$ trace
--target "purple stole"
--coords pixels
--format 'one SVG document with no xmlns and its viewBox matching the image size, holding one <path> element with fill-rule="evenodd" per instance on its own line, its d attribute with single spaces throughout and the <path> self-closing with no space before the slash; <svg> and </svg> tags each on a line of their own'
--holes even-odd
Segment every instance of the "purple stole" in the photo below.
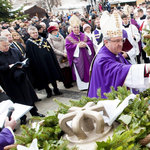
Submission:
<svg viewBox="0 0 150 150">
<path fill-rule="evenodd" d="M 128 38 L 127 31 L 123 29 L 123 38 Z"/>
<path fill-rule="evenodd" d="M 100 37 L 99 32 L 99 31 L 95 29 L 94 32 L 95 37 L 97 42 L 98 42 Z"/>
</svg>

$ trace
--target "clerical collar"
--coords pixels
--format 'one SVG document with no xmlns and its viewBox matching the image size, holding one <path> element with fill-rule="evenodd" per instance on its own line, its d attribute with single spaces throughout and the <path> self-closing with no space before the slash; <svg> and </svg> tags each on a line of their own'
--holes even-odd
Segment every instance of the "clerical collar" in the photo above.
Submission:
<svg viewBox="0 0 150 150">
<path fill-rule="evenodd" d="M 129 27 L 130 23 L 126 24 L 128 25 L 123 24 L 124 27 L 127 28 Z"/>
</svg>

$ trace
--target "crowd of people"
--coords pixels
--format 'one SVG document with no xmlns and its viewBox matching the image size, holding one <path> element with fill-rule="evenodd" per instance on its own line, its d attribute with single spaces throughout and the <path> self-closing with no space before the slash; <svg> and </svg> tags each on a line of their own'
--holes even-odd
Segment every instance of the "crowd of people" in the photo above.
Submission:
<svg viewBox="0 0 150 150">
<path fill-rule="evenodd" d="M 89 12 L 85 11 L 82 16 L 78 11 L 71 14 L 67 13 L 66 15 L 61 14 L 56 16 L 51 13 L 45 14 L 42 19 L 35 16 L 29 20 L 24 21 L 16 20 L 9 24 L 3 21 L 1 22 L 0 29 L 0 85 L 13 102 L 33 106 L 33 107 L 30 111 L 31 115 L 44 117 L 44 115 L 37 112 L 37 108 L 33 102 L 39 101 L 34 89 L 45 89 L 47 94 L 47 98 L 51 97 L 53 92 L 56 95 L 61 95 L 62 93 L 57 85 L 57 81 L 63 82 L 65 88 L 69 88 L 73 87 L 72 82 L 76 81 L 79 90 L 88 90 L 88 96 L 92 98 L 97 96 L 98 98 L 97 91 L 101 87 L 101 94 L 102 98 L 106 98 L 104 94 L 106 92 L 110 92 L 110 87 L 113 86 L 116 90 L 118 86 L 122 86 L 125 84 L 134 93 L 138 93 L 137 88 L 144 89 L 148 87 L 148 78 L 150 69 L 150 65 L 144 63 L 149 63 L 149 58 L 143 48 L 145 44 L 142 40 L 142 34 L 148 34 L 143 29 L 149 29 L 150 15 L 150 7 L 149 2 L 144 2 L 137 7 L 127 5 L 123 6 L 118 5 L 118 7 L 111 10 L 109 2 L 107 0 L 102 8 L 99 4 L 100 13 L 97 13 L 91 6 Z M 9 121 L 7 119 L 6 124 L 13 123 L 12 128 L 13 130 L 16 123 L 13 119 Z M 26 116 L 21 117 L 21 124 L 26 124 Z M 19 61 L 26 61 L 25 65 L 15 65 Z M 53 90 L 48 86 L 52 83 Z M 9 134 L 13 131 L 9 132 L 7 128 L 6 130 Z M 4 131 L 0 133 L 3 134 Z"/>
</svg>

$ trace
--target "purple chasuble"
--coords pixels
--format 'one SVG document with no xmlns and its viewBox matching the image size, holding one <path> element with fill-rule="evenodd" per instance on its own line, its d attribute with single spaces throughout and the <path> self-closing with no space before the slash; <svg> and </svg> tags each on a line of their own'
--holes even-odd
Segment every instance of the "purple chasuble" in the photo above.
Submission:
<svg viewBox="0 0 150 150">
<path fill-rule="evenodd" d="M 116 91 L 118 86 L 123 86 L 125 80 L 129 70 L 131 66 L 127 60 L 120 54 L 117 56 L 110 51 L 104 46 L 105 47 L 102 47 L 98 53 L 93 65 L 91 77 L 88 94 L 89 98 L 96 97 L 98 98 L 97 93 L 97 91 L 100 87 L 101 89 L 101 96 L 102 98 L 106 98 L 106 96 L 104 96 L 104 93 L 107 93 L 111 91 L 110 88 L 112 85 Z"/>
<path fill-rule="evenodd" d="M 92 41 L 83 33 L 81 31 L 79 35 L 75 35 L 72 30 L 70 35 L 67 36 L 66 41 L 65 48 L 66 46 L 67 54 L 70 66 L 72 70 L 73 78 L 73 80 L 77 80 L 76 79 L 74 68 L 74 65 L 72 64 L 75 64 L 77 70 L 81 80 L 85 82 L 89 82 L 89 71 L 90 65 L 92 61 L 92 60 L 94 57 L 94 52 L 93 45 Z M 79 56 L 80 57 L 73 57 L 74 53 L 75 50 L 80 41 L 84 41 L 90 48 L 92 53 L 93 54 L 89 55 L 88 52 L 87 48 L 78 48 L 80 49 Z"/>
</svg>

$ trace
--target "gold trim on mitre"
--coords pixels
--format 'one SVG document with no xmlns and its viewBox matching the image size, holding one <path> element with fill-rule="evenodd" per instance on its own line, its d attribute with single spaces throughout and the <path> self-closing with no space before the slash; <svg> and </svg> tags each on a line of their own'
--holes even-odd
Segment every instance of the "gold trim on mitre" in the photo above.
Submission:
<svg viewBox="0 0 150 150">
<path fill-rule="evenodd" d="M 122 21 L 120 16 L 115 10 L 112 15 L 111 16 L 111 17 L 104 13 L 101 18 L 100 23 L 101 23 L 101 27 L 103 35 L 103 37 L 118 37 L 123 36 L 122 33 Z"/>
<path fill-rule="evenodd" d="M 74 15 L 69 19 L 69 23 L 71 27 L 78 26 L 80 25 L 80 22 L 79 18 L 75 15 Z"/>
</svg>

